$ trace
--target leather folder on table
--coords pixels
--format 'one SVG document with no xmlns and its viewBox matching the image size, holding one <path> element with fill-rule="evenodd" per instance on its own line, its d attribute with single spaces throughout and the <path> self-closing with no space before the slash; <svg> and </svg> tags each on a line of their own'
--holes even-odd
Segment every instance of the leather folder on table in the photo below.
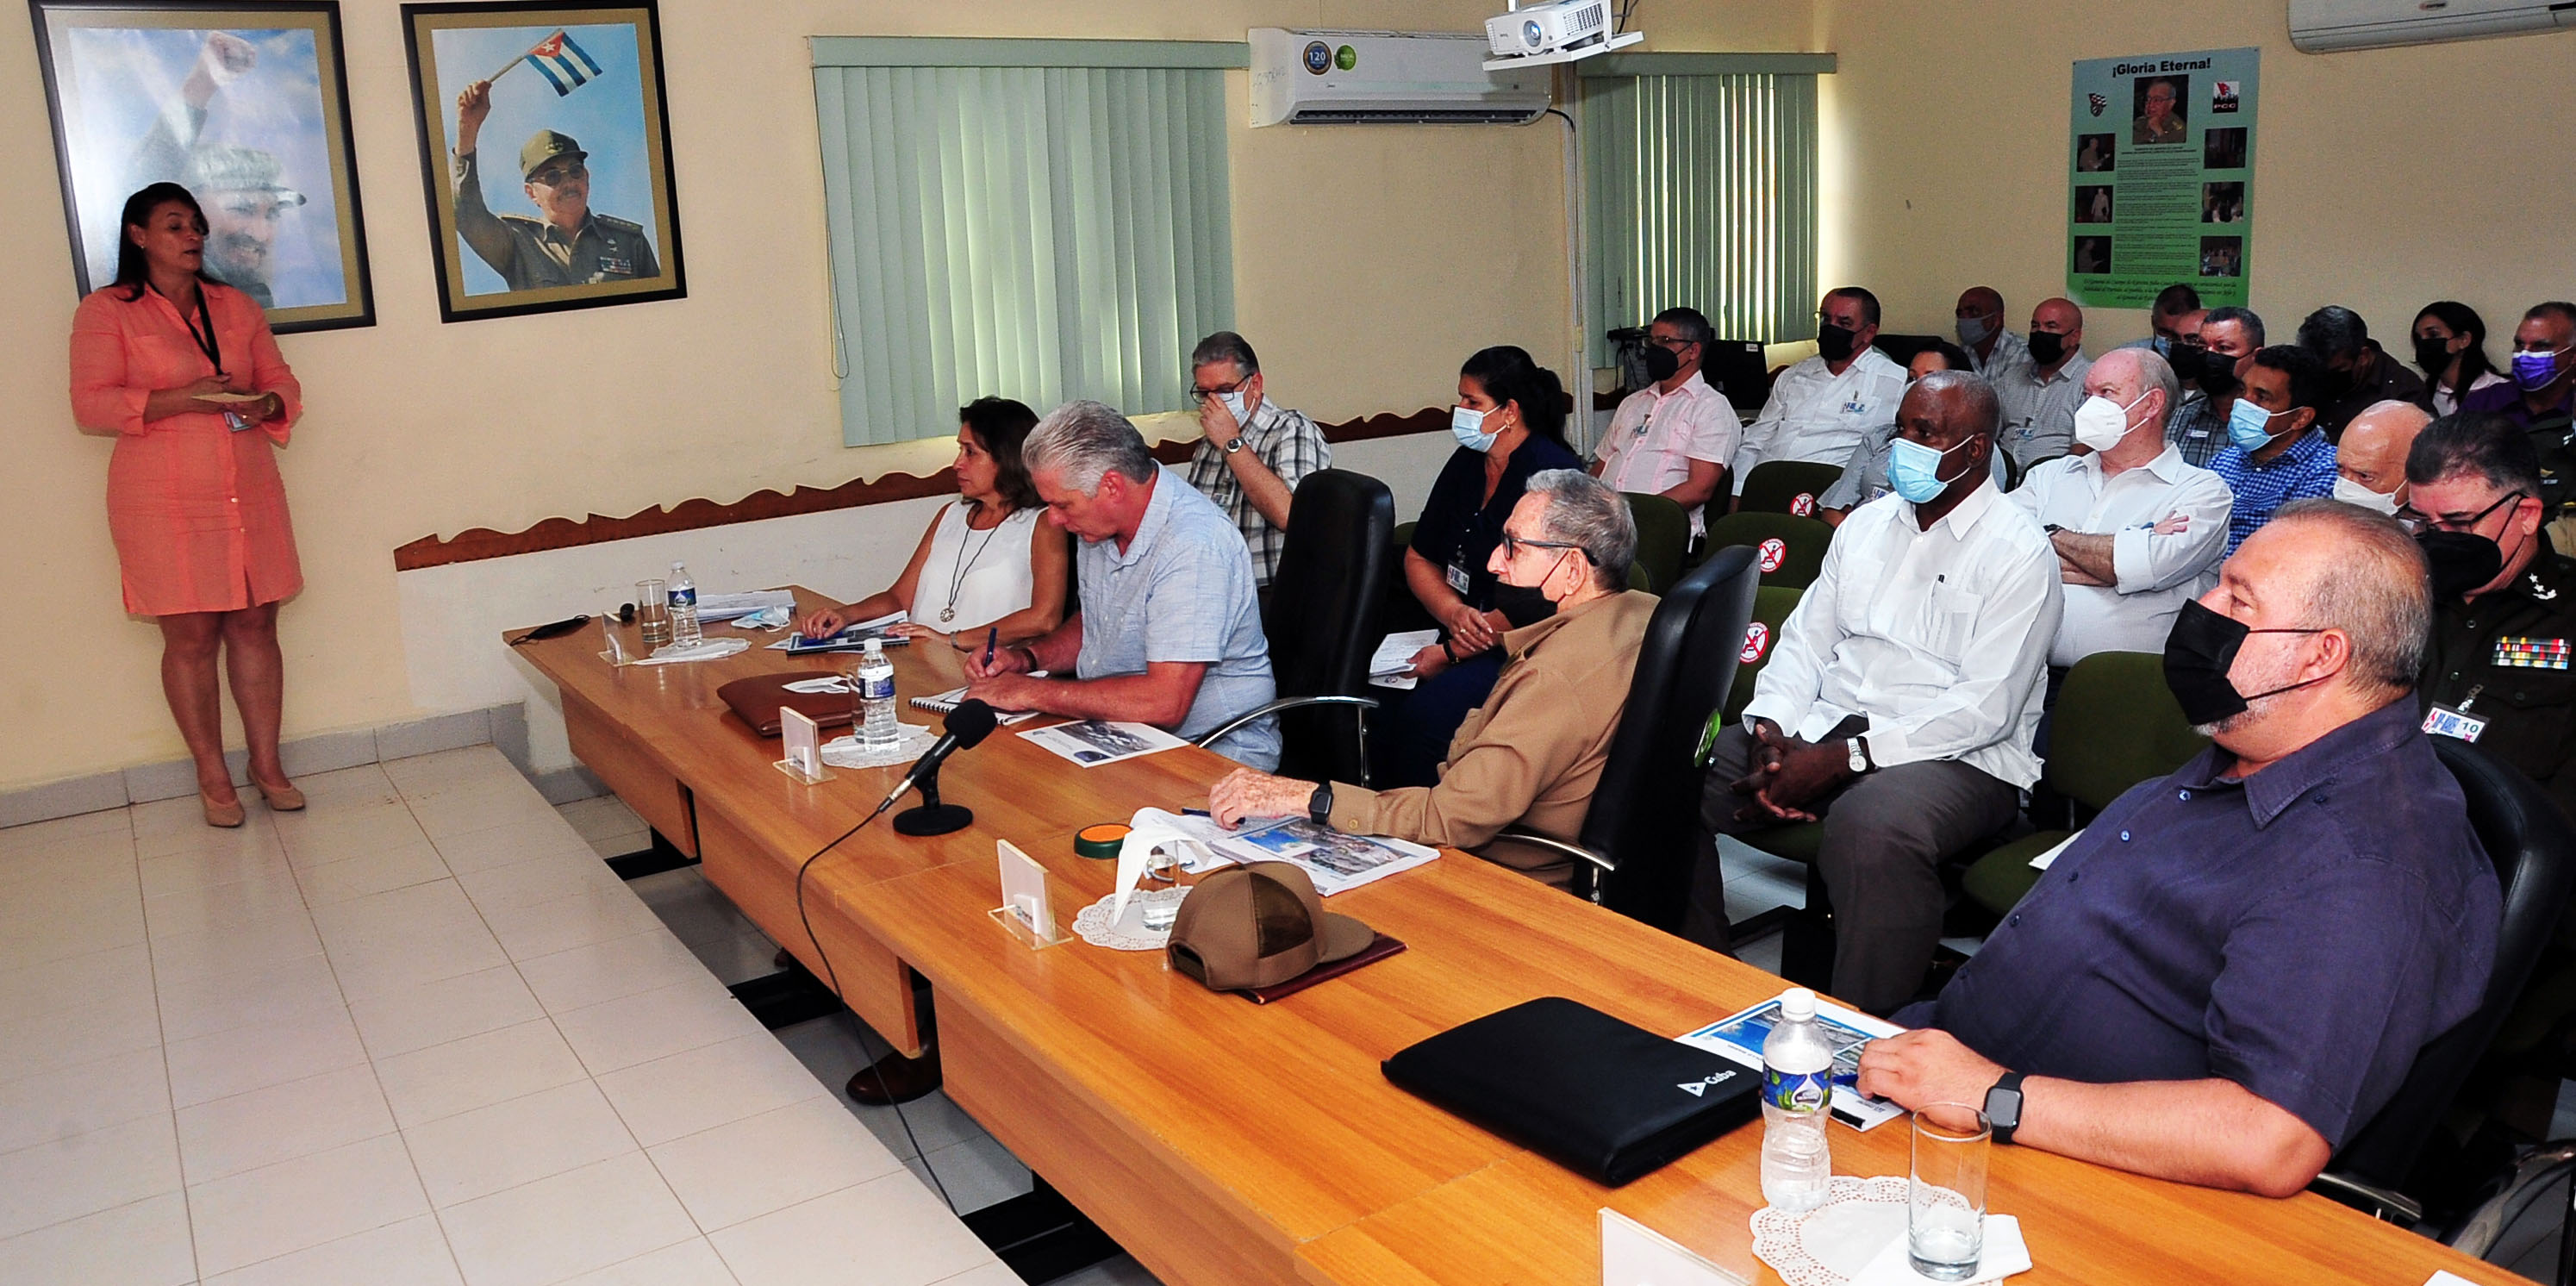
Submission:
<svg viewBox="0 0 2576 1286">
<path fill-rule="evenodd" d="M 1671 1162 L 1752 1118 L 1758 1112 L 1761 1073 L 1718 1055 L 1655 1034 L 1569 999 L 1544 996 L 1471 1021 L 1399 1051 L 1381 1065 L 1386 1078 L 1407 1091 L 1608 1186 L 1620 1186 Z"/>
</svg>

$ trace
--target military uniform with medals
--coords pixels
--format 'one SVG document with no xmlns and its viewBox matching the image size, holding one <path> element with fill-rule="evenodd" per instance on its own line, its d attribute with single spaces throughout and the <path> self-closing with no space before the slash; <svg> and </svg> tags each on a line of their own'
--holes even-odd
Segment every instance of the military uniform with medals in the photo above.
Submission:
<svg viewBox="0 0 2576 1286">
<path fill-rule="evenodd" d="M 495 215 L 488 208 L 480 185 L 478 153 L 455 156 L 455 216 L 459 234 L 513 291 L 660 277 L 658 261 L 642 224 L 590 211 L 577 231 L 569 236 L 545 219 L 515 214 Z M 522 151 L 523 179 L 545 161 L 564 154 L 586 159 L 574 139 L 551 131 L 541 131 Z"/>
<path fill-rule="evenodd" d="M 2576 650 L 2576 562 L 2545 547 L 2511 583 L 2465 604 L 2455 600 L 2436 604 L 2430 643 L 2418 693 L 2427 731 L 2470 740 L 2536 781 L 2572 820 L 2576 815 L 2576 701 L 2576 669 L 2571 669 L 2571 650 Z"/>
</svg>

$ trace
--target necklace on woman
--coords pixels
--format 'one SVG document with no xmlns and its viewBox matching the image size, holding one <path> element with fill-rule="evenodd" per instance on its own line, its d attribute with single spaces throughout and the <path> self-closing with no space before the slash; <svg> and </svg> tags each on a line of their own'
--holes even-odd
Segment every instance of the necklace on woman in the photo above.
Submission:
<svg viewBox="0 0 2576 1286">
<path fill-rule="evenodd" d="M 999 522 L 985 532 L 983 541 L 978 544 L 972 556 L 968 555 L 962 533 L 959 543 L 958 556 L 953 568 L 948 600 L 939 614 L 940 623 L 944 625 L 952 623 L 956 615 L 956 600 L 964 579 L 980 558 L 982 552 L 988 547 L 1003 524 Z M 967 525 L 971 531 L 971 517 Z"/>
</svg>

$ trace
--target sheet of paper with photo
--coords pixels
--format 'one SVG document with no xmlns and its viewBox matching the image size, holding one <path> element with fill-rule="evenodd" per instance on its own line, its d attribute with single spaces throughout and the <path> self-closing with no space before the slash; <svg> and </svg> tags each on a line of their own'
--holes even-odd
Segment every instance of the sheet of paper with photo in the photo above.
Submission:
<svg viewBox="0 0 2576 1286">
<path fill-rule="evenodd" d="M 1891 1102 L 1866 1098 L 1853 1085 L 1860 1051 L 1872 1040 L 1897 1034 L 1905 1029 L 1884 1020 L 1837 1005 L 1820 997 L 1816 1002 L 1818 1020 L 1836 1049 L 1832 1109 L 1834 1116 L 1853 1128 L 1865 1131 L 1904 1115 L 1904 1110 Z M 1775 996 L 1679 1037 L 1679 1041 L 1759 1070 L 1762 1066 L 1762 1045 L 1778 1019 L 1780 1000 Z"/>
<path fill-rule="evenodd" d="M 1212 847 L 1219 853 L 1238 862 L 1285 861 L 1306 870 L 1321 896 L 1328 897 L 1437 859 L 1439 850 L 1390 837 L 1351 835 L 1318 825 L 1306 818 L 1286 818 L 1224 834 Z"/>
<path fill-rule="evenodd" d="M 1161 729 L 1145 723 L 1085 720 L 1023 731 L 1017 735 L 1087 769 L 1185 746 L 1189 743 Z"/>
</svg>

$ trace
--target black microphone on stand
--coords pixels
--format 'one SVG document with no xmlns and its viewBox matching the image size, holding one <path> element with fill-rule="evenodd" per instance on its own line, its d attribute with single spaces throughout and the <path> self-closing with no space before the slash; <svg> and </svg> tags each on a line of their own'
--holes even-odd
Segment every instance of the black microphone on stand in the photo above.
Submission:
<svg viewBox="0 0 2576 1286">
<path fill-rule="evenodd" d="M 911 767 L 876 810 L 881 813 L 909 790 L 918 787 L 923 802 L 894 816 L 892 824 L 898 833 L 910 836 L 934 836 L 953 832 L 971 824 L 974 815 L 970 809 L 941 801 L 937 779 L 940 767 L 953 752 L 973 748 L 993 732 L 997 722 L 994 710 L 981 700 L 964 700 L 946 717 L 944 735 Z"/>
</svg>

